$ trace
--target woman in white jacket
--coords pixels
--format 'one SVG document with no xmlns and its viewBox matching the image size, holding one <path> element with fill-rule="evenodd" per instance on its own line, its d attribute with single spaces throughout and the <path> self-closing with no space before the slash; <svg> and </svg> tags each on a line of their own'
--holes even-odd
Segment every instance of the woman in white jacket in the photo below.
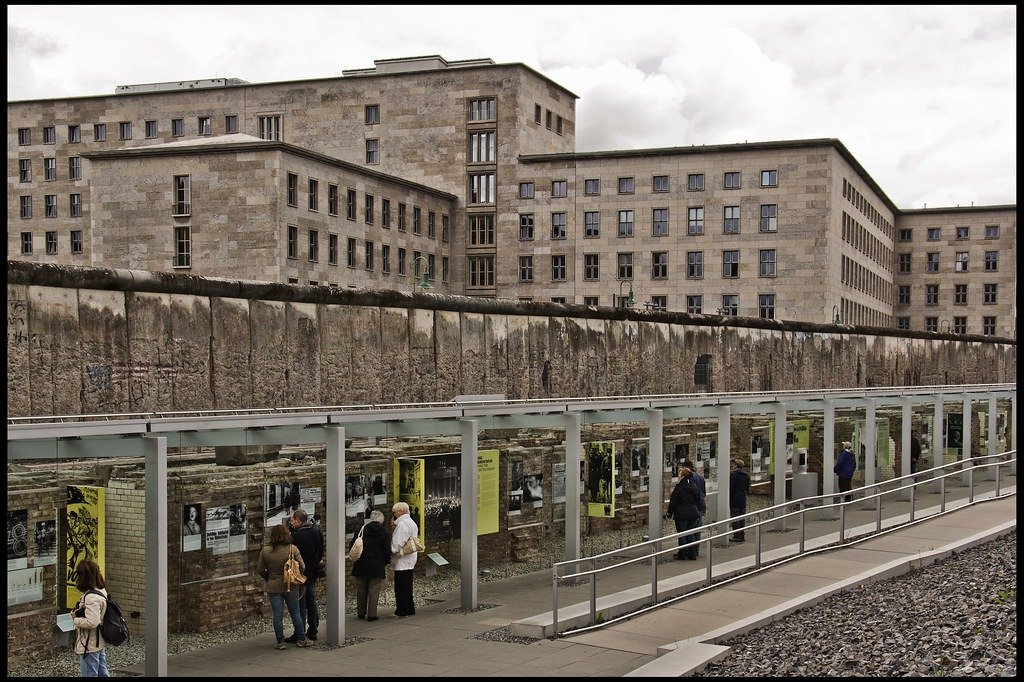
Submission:
<svg viewBox="0 0 1024 682">
<path fill-rule="evenodd" d="M 99 630 L 107 605 L 105 582 L 98 564 L 90 560 L 81 560 L 77 566 L 76 588 L 84 594 L 71 613 L 76 630 L 75 645 L 75 653 L 80 655 L 80 674 L 84 677 L 109 677 L 105 648 L 106 643 Z"/>
<path fill-rule="evenodd" d="M 415 611 L 413 596 L 413 575 L 418 557 L 418 551 L 403 556 L 400 551 L 409 539 L 419 534 L 418 527 L 411 517 L 408 504 L 404 502 L 398 502 L 393 505 L 392 510 L 394 519 L 391 539 L 392 565 L 394 572 L 394 588 L 396 603 L 395 616 L 402 618 L 414 615 Z"/>
</svg>

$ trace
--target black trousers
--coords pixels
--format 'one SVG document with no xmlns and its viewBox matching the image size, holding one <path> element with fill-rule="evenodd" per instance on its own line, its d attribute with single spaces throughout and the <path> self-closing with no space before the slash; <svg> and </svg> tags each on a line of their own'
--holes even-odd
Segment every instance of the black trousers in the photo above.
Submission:
<svg viewBox="0 0 1024 682">
<path fill-rule="evenodd" d="M 396 615 L 413 615 L 415 611 L 413 596 L 413 579 L 414 569 L 407 570 L 394 570 L 394 589 L 396 601 Z"/>
<path fill-rule="evenodd" d="M 734 537 L 739 538 L 743 538 L 744 536 L 745 519 L 739 519 L 731 523 Z M 743 514 L 746 512 L 745 506 L 736 507 L 730 506 L 730 516 L 735 516 Z"/>
<path fill-rule="evenodd" d="M 839 476 L 838 478 L 839 492 L 847 492 L 851 490 L 852 486 L 852 477 L 845 477 Z M 847 495 L 844 496 L 844 501 L 847 502 L 851 501 L 852 497 L 853 496 Z"/>
</svg>

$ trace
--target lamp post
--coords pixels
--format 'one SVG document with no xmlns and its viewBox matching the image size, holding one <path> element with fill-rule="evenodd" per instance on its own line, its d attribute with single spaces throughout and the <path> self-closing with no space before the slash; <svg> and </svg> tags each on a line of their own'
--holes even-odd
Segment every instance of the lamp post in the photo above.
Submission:
<svg viewBox="0 0 1024 682">
<path fill-rule="evenodd" d="M 620 280 L 619 291 L 619 302 L 623 302 L 622 289 L 623 284 L 629 283 L 629 291 L 628 296 L 625 300 L 625 307 L 633 308 L 634 302 L 634 294 L 631 280 Z"/>
<path fill-rule="evenodd" d="M 429 270 L 425 265 L 422 271 L 422 276 L 421 280 L 418 284 L 419 288 L 424 290 L 432 288 L 432 286 L 429 282 Z M 421 255 L 415 258 L 413 267 L 414 271 L 414 275 L 412 283 L 412 289 L 414 293 L 417 286 L 416 275 L 416 269 L 418 261 L 427 261 L 427 258 Z"/>
<path fill-rule="evenodd" d="M 833 324 L 842 324 L 842 320 L 839 311 L 838 305 L 833 305 L 832 311 L 833 313 Z"/>
</svg>

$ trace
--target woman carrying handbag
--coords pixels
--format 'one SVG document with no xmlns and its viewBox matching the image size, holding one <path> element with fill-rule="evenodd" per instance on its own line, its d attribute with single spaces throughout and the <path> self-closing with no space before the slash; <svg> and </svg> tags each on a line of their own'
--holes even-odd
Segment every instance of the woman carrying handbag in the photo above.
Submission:
<svg viewBox="0 0 1024 682">
<path fill-rule="evenodd" d="M 286 649 L 283 621 L 283 605 L 287 604 L 295 633 L 302 633 L 302 639 L 297 640 L 296 645 L 300 647 L 308 647 L 312 644 L 305 636 L 306 631 L 300 612 L 299 601 L 303 588 L 302 583 L 285 583 L 285 564 L 290 560 L 295 561 L 301 570 L 305 570 L 300 552 L 291 542 L 291 535 L 284 525 L 275 525 L 269 529 L 269 544 L 261 550 L 257 563 L 257 571 L 266 582 L 266 587 L 272 610 L 273 624 L 277 643 L 274 648 L 281 650 Z"/>
</svg>

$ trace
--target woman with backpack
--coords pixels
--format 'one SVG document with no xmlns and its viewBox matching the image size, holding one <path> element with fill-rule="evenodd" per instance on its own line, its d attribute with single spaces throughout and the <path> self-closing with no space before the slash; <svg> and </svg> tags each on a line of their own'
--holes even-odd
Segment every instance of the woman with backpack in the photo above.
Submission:
<svg viewBox="0 0 1024 682">
<path fill-rule="evenodd" d="M 109 677 L 106 653 L 106 644 L 99 627 L 102 622 L 107 606 L 105 583 L 100 568 L 97 563 L 91 560 L 82 560 L 77 565 L 76 587 L 83 595 L 71 613 L 75 627 L 75 653 L 80 655 L 80 674 L 84 677 Z"/>
</svg>

